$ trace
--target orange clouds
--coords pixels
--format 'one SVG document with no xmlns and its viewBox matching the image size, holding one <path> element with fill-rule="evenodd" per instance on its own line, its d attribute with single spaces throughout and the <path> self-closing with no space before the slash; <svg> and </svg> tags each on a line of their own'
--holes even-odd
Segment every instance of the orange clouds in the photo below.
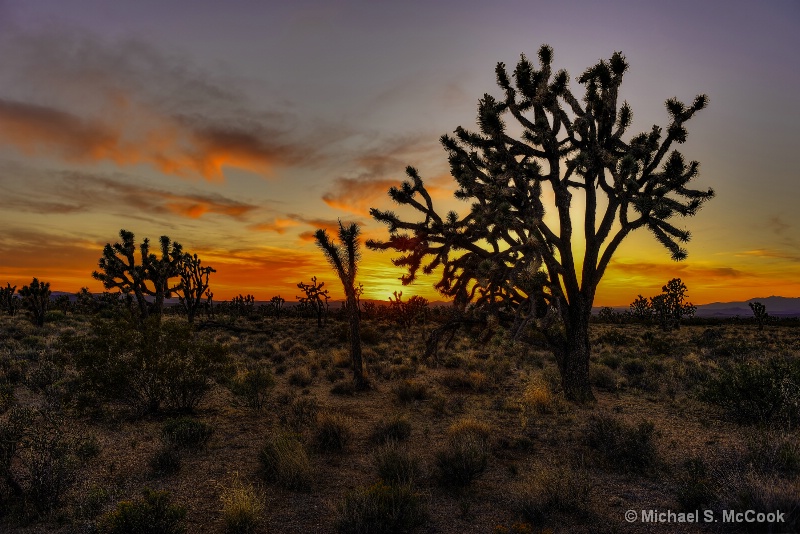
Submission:
<svg viewBox="0 0 800 534">
<path fill-rule="evenodd" d="M 359 215 L 369 216 L 369 209 L 377 205 L 379 200 L 385 198 L 390 187 L 399 185 L 399 181 L 388 179 L 375 180 L 360 178 L 341 178 L 336 180 L 333 191 L 326 193 L 322 198 L 327 205 L 335 209 L 339 209 Z"/>
<path fill-rule="evenodd" d="M 108 101 L 103 118 L 81 117 L 56 108 L 0 99 L 0 140 L 16 148 L 27 155 L 52 156 L 72 162 L 91 163 L 109 160 L 119 165 L 151 164 L 165 173 L 181 176 L 201 176 L 209 180 L 223 180 L 225 166 L 233 167 L 264 175 L 268 174 L 273 165 L 297 157 L 299 150 L 286 143 L 275 142 L 276 132 L 258 123 L 237 121 L 214 121 L 163 114 L 140 103 L 136 104 L 127 99 L 114 98 Z"/>
</svg>

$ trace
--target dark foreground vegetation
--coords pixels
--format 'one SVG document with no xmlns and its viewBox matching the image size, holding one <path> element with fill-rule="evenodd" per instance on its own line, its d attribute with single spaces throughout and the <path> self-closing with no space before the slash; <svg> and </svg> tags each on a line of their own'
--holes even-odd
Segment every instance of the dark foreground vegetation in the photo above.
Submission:
<svg viewBox="0 0 800 534">
<path fill-rule="evenodd" d="M 447 317 L 427 312 L 410 318 L 372 307 L 361 318 L 365 390 L 354 386 L 348 336 L 350 315 L 331 312 L 321 329 L 314 317 L 227 313 L 188 324 L 184 316 L 137 324 L 108 308 L 96 313 L 50 310 L 41 328 L 19 314 L 0 318 L 0 531 L 19 533 L 331 532 L 346 533 L 415 532 L 650 532 L 658 525 L 625 522 L 625 510 L 715 511 L 720 519 L 723 510 L 784 511 L 787 523 L 662 525 L 664 532 L 797 532 L 800 526 L 800 329 L 772 324 L 704 324 L 665 332 L 656 324 L 592 324 L 590 375 L 597 404 L 577 405 L 565 401 L 556 363 L 547 343 L 532 329 L 516 342 L 501 327 L 458 330 L 449 344 L 426 358 L 424 338 Z"/>
</svg>

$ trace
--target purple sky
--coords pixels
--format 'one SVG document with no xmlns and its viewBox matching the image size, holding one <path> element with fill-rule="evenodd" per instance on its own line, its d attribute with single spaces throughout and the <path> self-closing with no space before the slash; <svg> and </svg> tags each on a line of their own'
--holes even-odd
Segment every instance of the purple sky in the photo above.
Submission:
<svg viewBox="0 0 800 534">
<path fill-rule="evenodd" d="M 383 237 L 386 231 L 366 216 L 368 207 L 390 207 L 385 190 L 402 179 L 405 165 L 415 165 L 436 187 L 443 207 L 460 207 L 448 199 L 447 163 L 437 138 L 459 125 L 473 129 L 477 99 L 485 93 L 499 94 L 494 78 L 494 64 L 502 60 L 511 70 L 522 52 L 533 58 L 543 42 L 555 48 L 555 64 L 577 78 L 584 69 L 619 49 L 631 63 L 621 93 L 634 109 L 633 134 L 667 122 L 663 101 L 673 96 L 689 102 L 699 92 L 710 95 L 710 106 L 689 123 L 689 139 L 680 151 L 701 163 L 700 187 L 713 187 L 718 195 L 694 218 L 681 223 L 693 232 L 688 261 L 676 265 L 647 232 L 632 237 L 622 246 L 598 293 L 598 304 L 627 304 L 639 293 L 654 294 L 670 277 L 682 276 L 696 303 L 773 295 L 800 296 L 800 175 L 791 161 L 799 145 L 797 96 L 800 91 L 800 5 L 796 1 L 746 2 L 314 2 L 202 1 L 0 0 L 0 177 L 0 282 L 27 283 L 33 275 L 52 280 L 58 289 L 73 291 L 87 284 L 103 244 L 115 240 L 120 227 L 151 238 L 166 233 L 217 266 L 220 295 L 251 292 L 264 299 L 281 292 L 292 297 L 295 284 L 327 269 L 321 255 L 308 240 L 309 232 L 342 219 L 363 222 L 366 236 Z M 389 254 L 366 253 L 363 274 L 369 297 L 386 299 L 401 273 L 388 264 Z M 430 280 L 406 292 L 430 295 Z"/>
</svg>

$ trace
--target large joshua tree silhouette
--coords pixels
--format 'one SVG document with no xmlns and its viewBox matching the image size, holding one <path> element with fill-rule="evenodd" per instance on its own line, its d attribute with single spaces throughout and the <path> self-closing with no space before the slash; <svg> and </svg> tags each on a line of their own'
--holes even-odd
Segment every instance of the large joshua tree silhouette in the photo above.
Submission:
<svg viewBox="0 0 800 534">
<path fill-rule="evenodd" d="M 360 258 L 360 245 L 358 240 L 360 232 L 358 225 L 354 223 L 346 227 L 339 221 L 339 243 L 333 242 L 324 229 L 317 230 L 315 234 L 316 242 L 339 277 L 344 289 L 346 297 L 346 307 L 349 323 L 349 330 L 350 352 L 353 368 L 354 384 L 357 389 L 363 389 L 368 386 L 364 376 L 360 334 L 360 318 L 358 301 L 359 291 L 356 285 L 357 266 Z"/>
<path fill-rule="evenodd" d="M 145 238 L 139 248 L 141 258 L 137 264 L 135 238 L 133 233 L 122 229 L 119 234 L 123 243 L 106 244 L 98 264 L 100 271 L 93 271 L 92 276 L 103 283 L 106 289 L 118 289 L 126 295 L 133 294 L 138 308 L 138 320 L 143 323 L 150 315 L 150 308 L 145 296 L 151 296 L 154 300 L 153 306 L 159 323 L 161 319 L 164 299 L 170 297 L 172 293 L 178 289 L 179 284 L 171 285 L 170 280 L 180 275 L 180 265 L 184 258 L 181 244 L 171 242 L 168 236 L 161 236 L 160 241 L 161 258 L 151 252 L 149 239 Z"/>
<path fill-rule="evenodd" d="M 673 97 L 665 102 L 671 120 L 665 131 L 657 126 L 626 141 L 622 139 L 632 121 L 632 110 L 625 101 L 618 106 L 618 94 L 628 63 L 620 52 L 588 69 L 577 79 L 584 87 L 583 103 L 571 93 L 567 71 L 552 72 L 553 50 L 546 44 L 539 49 L 539 70 L 523 54 L 513 73 L 513 84 L 503 62 L 496 66 L 497 83 L 505 94 L 500 100 L 485 94 L 478 104 L 478 133 L 457 128 L 454 135 L 441 137 L 457 185 L 456 198 L 472 202 L 470 211 L 462 217 L 452 211 L 443 217 L 434 209 L 432 200 L 415 168 L 407 168 L 409 180 L 388 192 L 395 202 L 414 208 L 425 218 L 418 222 L 403 220 L 391 211 L 370 210 L 374 218 L 389 225 L 389 240 L 367 242 L 372 249 L 393 249 L 404 254 L 393 262 L 408 269 L 402 283 L 412 283 L 420 269 L 428 275 L 441 264 L 444 273 L 435 287 L 461 305 L 472 302 L 495 313 L 537 320 L 557 359 L 564 390 L 568 399 L 580 402 L 594 400 L 589 381 L 589 317 L 597 288 L 619 244 L 633 231 L 646 227 L 677 262 L 688 254 L 681 246 L 691 235 L 671 222 L 674 217 L 693 216 L 714 191 L 687 188 L 698 172 L 698 162 L 686 163 L 682 155 L 670 148 L 687 140 L 686 122 L 707 105 L 708 97 L 700 94 L 689 107 Z M 552 194 L 557 222 L 545 222 L 544 187 Z M 513 138 L 505 120 L 515 121 L 522 134 Z M 572 221 L 573 209 L 584 205 L 582 221 Z"/>
</svg>

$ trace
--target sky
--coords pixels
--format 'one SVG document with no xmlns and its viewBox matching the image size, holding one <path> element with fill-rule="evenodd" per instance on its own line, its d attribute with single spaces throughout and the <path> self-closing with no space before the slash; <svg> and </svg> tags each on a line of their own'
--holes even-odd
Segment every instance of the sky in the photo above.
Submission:
<svg viewBox="0 0 800 534">
<path fill-rule="evenodd" d="M 800 175 L 793 156 L 800 147 L 800 57 L 800 5 L 795 0 L 758 2 L 524 1 L 374 1 L 138 0 L 0 0 L 0 284 L 27 285 L 35 275 L 57 291 L 103 290 L 91 276 L 106 243 L 118 242 L 120 228 L 155 241 L 165 234 L 217 270 L 210 280 L 216 301 L 247 293 L 265 301 L 278 294 L 291 302 L 300 292 L 296 283 L 322 279 L 334 298 L 342 298 L 342 288 L 312 238 L 316 228 L 337 229 L 337 221 L 360 223 L 364 238 L 387 239 L 387 229 L 370 218 L 368 208 L 394 209 L 386 191 L 403 180 L 406 165 L 417 167 L 441 210 L 467 210 L 469 205 L 451 198 L 454 185 L 439 137 L 461 125 L 474 131 L 478 99 L 487 93 L 500 97 L 493 70 L 498 61 L 512 69 L 522 53 L 533 59 L 542 43 L 554 47 L 554 66 L 569 71 L 574 94 L 583 94 L 576 78 L 588 67 L 620 50 L 630 63 L 620 93 L 635 112 L 631 135 L 668 122 L 664 101 L 673 96 L 687 103 L 703 92 L 711 104 L 688 123 L 689 140 L 678 148 L 687 159 L 701 162 L 696 188 L 713 187 L 717 195 L 694 217 L 677 222 L 692 233 L 687 260 L 676 263 L 645 229 L 629 236 L 617 252 L 598 289 L 595 305 L 626 306 L 640 294 L 655 295 L 670 278 L 681 277 L 694 304 L 782 295 L 800 297 Z M 435 274 L 401 288 L 401 269 L 391 265 L 392 252 L 363 251 L 359 275 L 367 298 L 385 300 L 396 290 L 437 300 Z"/>
</svg>

